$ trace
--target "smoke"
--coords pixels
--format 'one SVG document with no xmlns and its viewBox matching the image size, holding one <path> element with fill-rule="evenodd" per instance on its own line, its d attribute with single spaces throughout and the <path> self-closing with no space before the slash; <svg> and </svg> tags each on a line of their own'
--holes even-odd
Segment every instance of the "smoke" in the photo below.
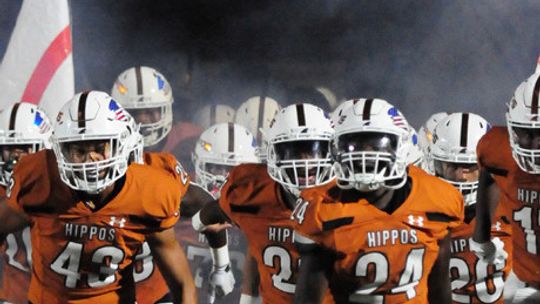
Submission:
<svg viewBox="0 0 540 304">
<path fill-rule="evenodd" d="M 517 85 L 534 71 L 537 56 L 540 50 L 539 24 L 540 3 L 533 1 L 480 0 L 476 1 L 366 1 L 324 0 L 226 1 L 197 0 L 189 1 L 99 1 L 71 1 L 76 80 L 77 90 L 94 89 L 109 91 L 116 76 L 125 69 L 134 65 L 148 65 L 160 70 L 172 82 L 175 98 L 175 120 L 188 120 L 197 109 L 206 104 L 224 103 L 235 107 L 249 97 L 264 92 L 285 104 L 297 101 L 309 101 L 325 107 L 326 99 L 316 88 L 325 86 L 339 100 L 357 97 L 381 97 L 397 105 L 415 126 L 419 126 L 431 113 L 441 111 L 471 111 L 482 115 L 494 123 L 503 123 L 504 105 Z M 20 4 L 8 0 L 0 13 L 0 51 L 4 51 Z"/>
</svg>

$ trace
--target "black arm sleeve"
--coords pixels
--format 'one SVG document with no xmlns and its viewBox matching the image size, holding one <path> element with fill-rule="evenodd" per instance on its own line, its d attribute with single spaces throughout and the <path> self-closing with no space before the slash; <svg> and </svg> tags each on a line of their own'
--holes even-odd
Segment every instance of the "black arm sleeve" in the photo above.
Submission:
<svg viewBox="0 0 540 304">
<path fill-rule="evenodd" d="M 215 201 L 212 195 L 200 186 L 194 183 L 190 183 L 187 193 L 183 197 L 180 205 L 180 213 L 182 217 L 186 218 L 190 218 L 205 206 L 209 203 Z"/>
<path fill-rule="evenodd" d="M 204 225 L 208 225 L 220 223 L 231 222 L 227 216 L 220 207 L 218 202 L 214 200 L 214 202 L 206 204 L 204 208 L 200 212 L 200 220 Z M 227 242 L 227 236 L 226 229 L 218 232 L 214 232 L 208 231 L 203 233 L 206 237 L 209 243 L 210 247 L 214 248 L 218 248 L 224 246 Z"/>
</svg>

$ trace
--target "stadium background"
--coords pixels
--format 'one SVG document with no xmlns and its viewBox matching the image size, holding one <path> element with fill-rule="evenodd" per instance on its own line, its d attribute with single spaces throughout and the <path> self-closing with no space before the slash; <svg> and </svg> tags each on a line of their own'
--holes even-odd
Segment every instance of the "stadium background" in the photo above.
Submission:
<svg viewBox="0 0 540 304">
<path fill-rule="evenodd" d="M 472 111 L 481 114 L 494 123 L 503 123 L 504 106 L 517 84 L 533 72 L 540 49 L 540 2 L 531 0 L 513 1 L 491 0 L 463 1 L 355 1 L 333 0 L 214 1 L 210 0 L 175 1 L 95 1 L 71 1 L 74 61 L 76 90 L 95 89 L 109 91 L 116 76 L 126 68 L 137 64 L 151 66 L 161 71 L 171 83 L 175 99 L 175 120 L 189 120 L 193 111 L 203 104 L 224 103 L 235 107 L 252 95 L 261 94 L 264 90 L 284 105 L 302 98 L 324 106 L 324 98 L 313 88 L 323 86 L 333 91 L 339 99 L 355 97 L 382 97 L 398 105 L 414 126 L 418 126 L 434 111 Z M 22 1 L 3 0 L 0 11 L 0 54 L 4 52 Z"/>
</svg>

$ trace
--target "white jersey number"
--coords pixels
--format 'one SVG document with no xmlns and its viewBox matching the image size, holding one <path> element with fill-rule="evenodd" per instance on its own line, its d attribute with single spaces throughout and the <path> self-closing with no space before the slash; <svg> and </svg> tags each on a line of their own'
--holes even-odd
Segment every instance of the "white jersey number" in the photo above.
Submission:
<svg viewBox="0 0 540 304">
<path fill-rule="evenodd" d="M 154 270 L 154 265 L 153 258 L 151 254 L 151 250 L 147 242 L 145 241 L 142 246 L 140 252 L 135 256 L 134 261 L 135 265 L 133 268 L 133 274 L 135 283 L 138 283 L 147 279 L 150 277 Z"/>
<path fill-rule="evenodd" d="M 116 282 L 116 273 L 120 263 L 124 260 L 125 254 L 121 249 L 113 246 L 105 246 L 99 248 L 94 251 L 91 258 L 92 262 L 101 265 L 99 268 L 99 273 L 88 273 L 87 285 L 92 288 L 99 288 Z M 83 244 L 73 242 L 69 242 L 61 253 L 55 259 L 50 266 L 53 271 L 65 277 L 65 286 L 68 288 L 77 288 L 78 281 L 81 280 L 81 274 L 79 273 L 81 258 L 83 250 Z"/>
<path fill-rule="evenodd" d="M 266 266 L 279 269 L 278 273 L 272 275 L 272 279 L 274 287 L 282 291 L 290 294 L 294 294 L 295 290 L 295 284 L 290 282 L 293 274 L 292 268 L 293 262 L 291 255 L 287 250 L 281 247 L 277 246 L 270 246 L 265 248 L 263 252 L 263 261 Z M 275 263 L 276 256 L 278 259 L 277 263 Z M 299 260 L 295 263 L 299 264 Z"/>
<path fill-rule="evenodd" d="M 376 295 L 377 289 L 388 281 L 390 263 L 385 255 L 380 252 L 370 252 L 361 256 L 356 263 L 355 275 L 358 277 L 370 277 L 370 272 L 373 271 L 375 272 L 372 282 L 363 286 L 359 289 L 349 296 L 349 301 L 355 303 L 365 303 L 380 304 L 384 303 L 384 295 Z M 423 273 L 423 259 L 425 248 L 415 248 L 410 251 L 407 256 L 404 269 L 401 275 L 398 285 L 389 291 L 394 294 L 401 293 L 406 293 L 407 299 L 411 299 L 416 297 L 416 286 L 418 285 Z"/>
<path fill-rule="evenodd" d="M 503 269 L 505 265 L 501 263 L 494 265 L 490 265 L 484 261 L 479 259 L 475 264 L 476 282 L 470 282 L 474 276 L 469 272 L 469 267 L 466 261 L 460 258 L 454 257 L 450 259 L 450 274 L 455 273 L 458 275 L 451 281 L 452 299 L 454 302 L 467 304 L 471 302 L 471 296 L 457 293 L 453 291 L 461 289 L 472 283 L 474 283 L 477 297 L 482 303 L 494 303 L 502 296 L 504 285 Z M 490 268 L 495 267 L 495 271 L 492 275 L 493 279 L 488 279 L 488 273 Z M 494 288 L 491 292 L 490 290 L 493 287 L 488 287 L 488 281 L 491 281 Z"/>
<path fill-rule="evenodd" d="M 29 272 L 32 265 L 31 262 L 32 248 L 31 244 L 30 231 L 30 227 L 27 227 L 22 230 L 21 234 L 22 238 L 22 243 L 18 242 L 18 240 L 15 234 L 8 234 L 6 237 L 6 246 L 5 253 L 7 256 L 9 265 L 15 268 L 25 272 Z M 26 266 L 17 261 L 16 257 L 20 250 L 24 250 Z"/>
<path fill-rule="evenodd" d="M 513 216 L 514 221 L 520 222 L 521 227 L 524 231 L 525 235 L 526 247 L 528 253 L 534 254 L 538 254 L 537 236 L 534 230 L 538 229 L 538 225 L 540 225 L 540 214 L 539 209 L 534 209 L 530 207 L 524 206 L 518 211 L 514 211 Z M 534 217 L 536 217 L 536 223 L 534 223 Z M 534 213 L 536 210 L 536 216 Z M 535 229 L 532 228 L 535 227 Z"/>
</svg>

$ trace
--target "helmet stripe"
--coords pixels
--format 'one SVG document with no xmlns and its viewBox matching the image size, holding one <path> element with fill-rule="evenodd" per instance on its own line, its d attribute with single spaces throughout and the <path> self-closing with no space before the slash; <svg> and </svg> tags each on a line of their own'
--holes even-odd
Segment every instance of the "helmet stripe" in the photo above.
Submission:
<svg viewBox="0 0 540 304">
<path fill-rule="evenodd" d="M 300 126 L 305 126 L 306 124 L 304 107 L 303 104 L 297 104 L 296 106 L 297 118 L 299 127 Z"/>
<path fill-rule="evenodd" d="M 217 106 L 215 105 L 211 105 L 210 108 L 210 126 L 217 124 L 216 109 Z"/>
<path fill-rule="evenodd" d="M 531 114 L 536 115 L 538 114 L 538 108 L 540 89 L 540 77 L 538 77 L 535 84 L 532 98 L 531 109 Z"/>
<path fill-rule="evenodd" d="M 461 129 L 460 144 L 461 147 L 467 147 L 468 137 L 468 131 L 469 117 L 469 113 L 462 113 Z"/>
<path fill-rule="evenodd" d="M 78 110 L 78 114 L 77 119 L 79 128 L 85 128 L 86 126 L 86 103 L 89 92 L 85 92 L 83 93 L 82 93 L 79 99 Z"/>
<path fill-rule="evenodd" d="M 135 68 L 136 79 L 137 89 L 137 94 L 139 95 L 143 95 L 143 86 L 141 72 L 141 68 L 142 67 L 138 66 L 136 67 Z"/>
<path fill-rule="evenodd" d="M 234 125 L 233 123 L 229 123 L 228 126 L 228 151 L 230 152 L 234 152 Z"/>
<path fill-rule="evenodd" d="M 368 120 L 370 119 L 370 115 L 371 109 L 373 103 L 373 99 L 367 99 L 365 102 L 363 110 L 363 114 L 362 116 L 363 120 Z"/>
<path fill-rule="evenodd" d="M 252 134 L 255 135 L 257 139 L 257 142 L 261 142 L 261 138 L 259 130 L 259 128 L 263 126 L 262 125 L 264 117 L 265 112 L 264 114 L 265 108 L 266 98 L 265 94 L 262 94 L 259 99 L 258 119 L 257 121 L 255 133 L 256 134 Z"/>
<path fill-rule="evenodd" d="M 9 130 L 12 131 L 15 129 L 16 121 L 17 114 L 20 103 L 15 103 L 11 111 L 9 125 Z M 13 136 L 14 136 L 14 134 L 10 135 Z"/>
</svg>

